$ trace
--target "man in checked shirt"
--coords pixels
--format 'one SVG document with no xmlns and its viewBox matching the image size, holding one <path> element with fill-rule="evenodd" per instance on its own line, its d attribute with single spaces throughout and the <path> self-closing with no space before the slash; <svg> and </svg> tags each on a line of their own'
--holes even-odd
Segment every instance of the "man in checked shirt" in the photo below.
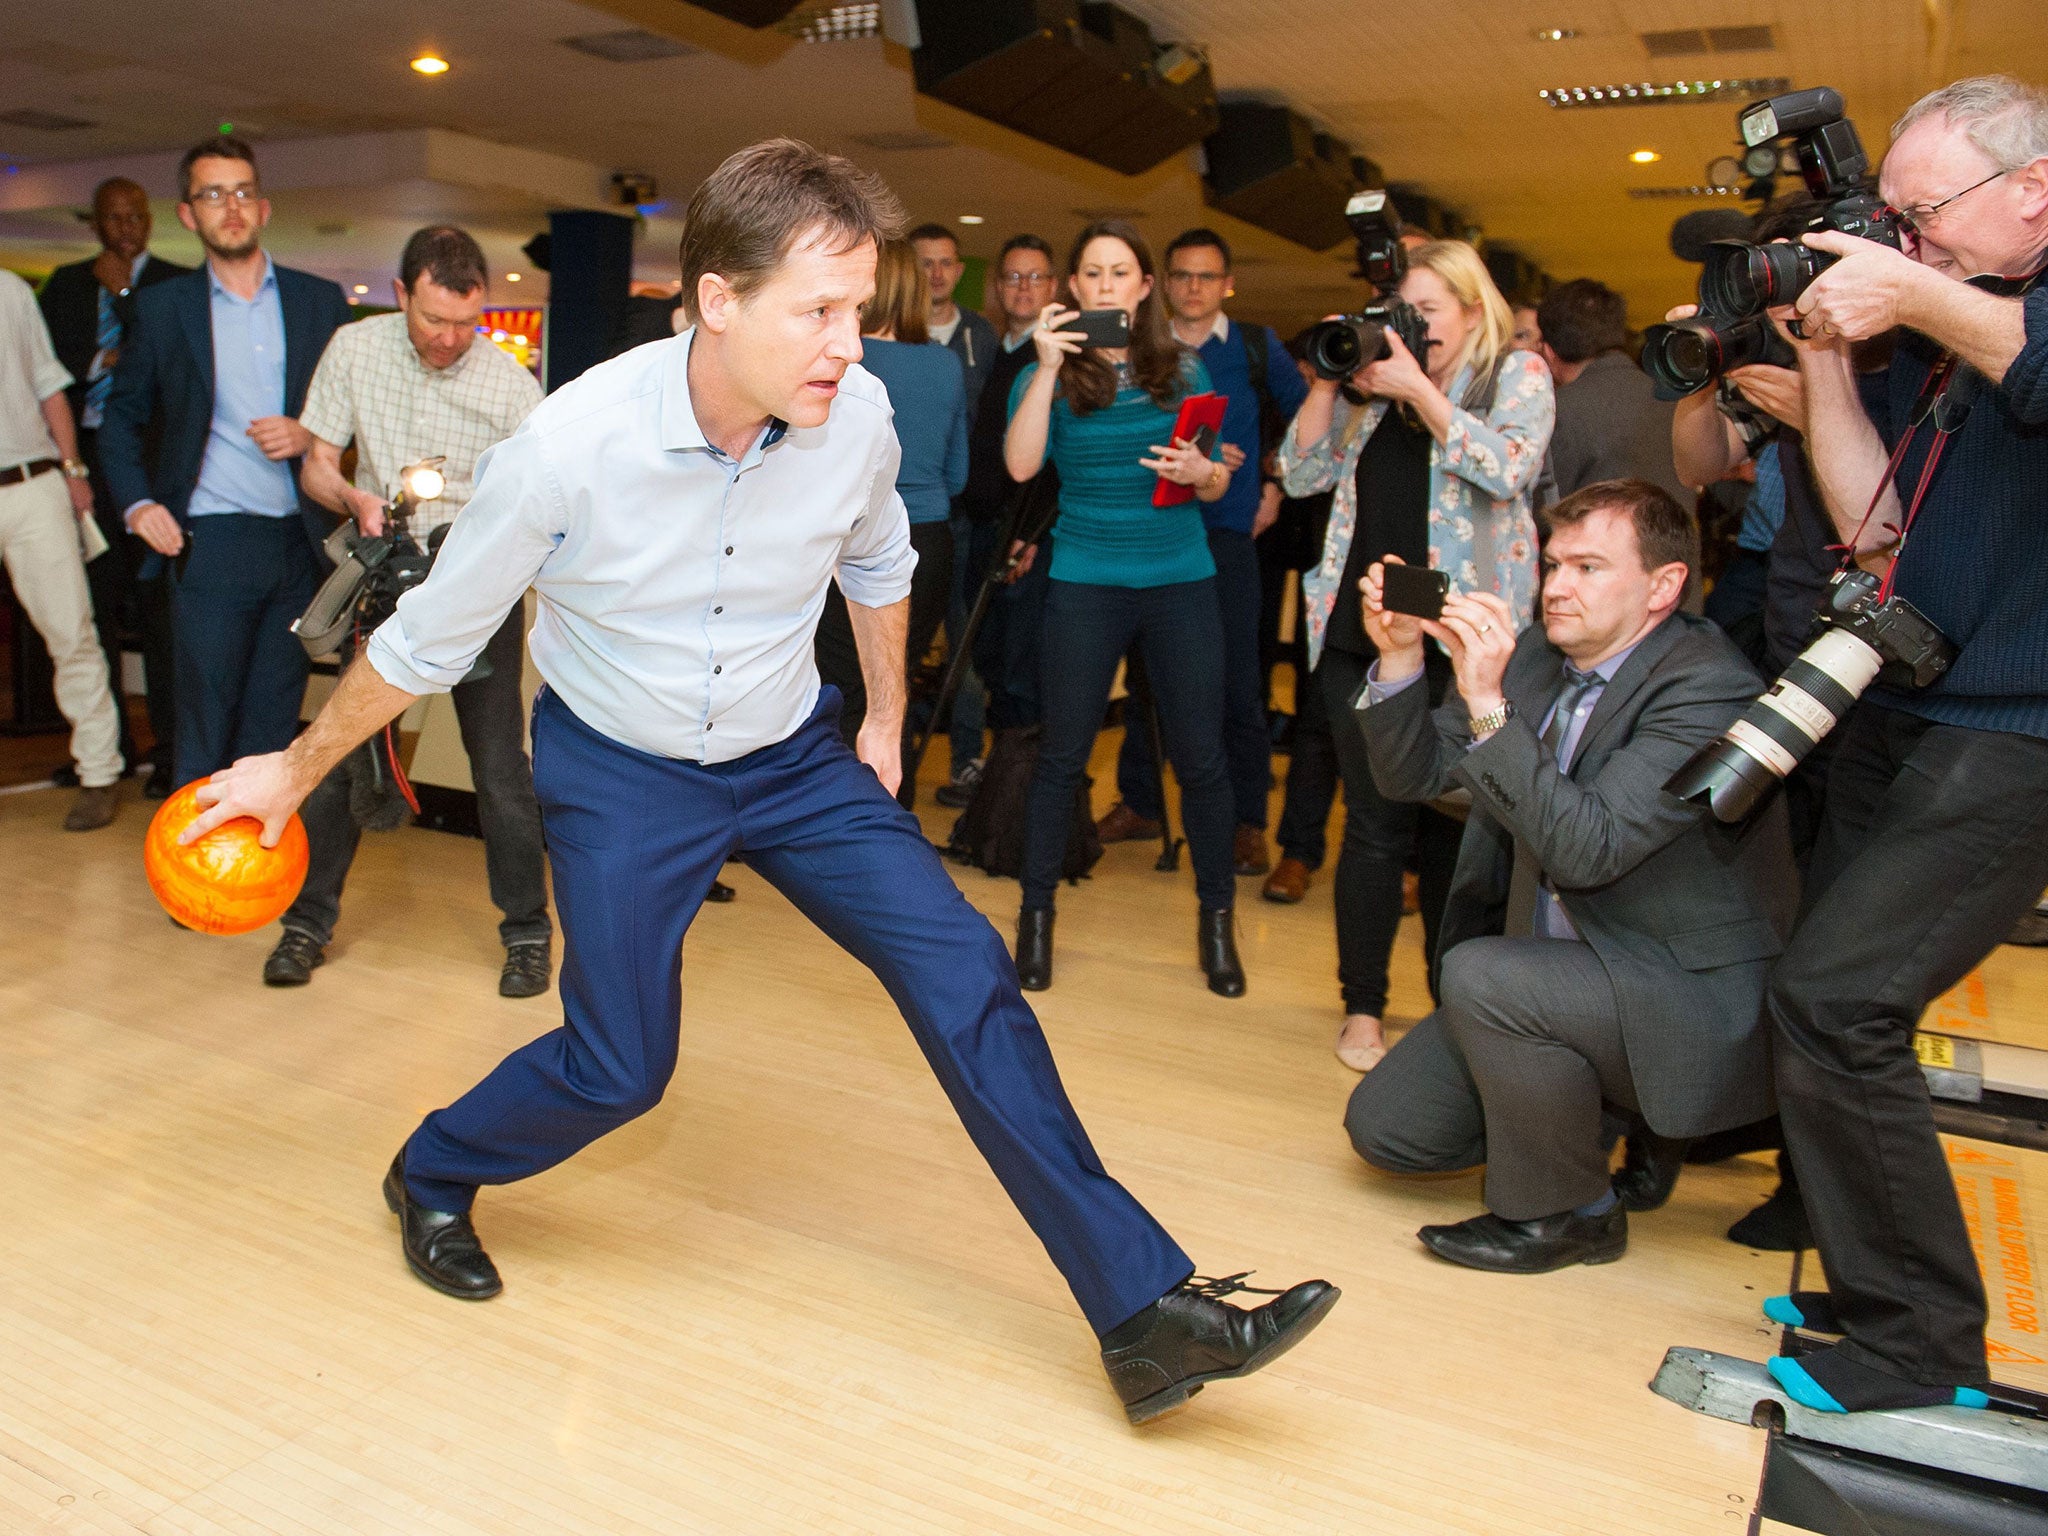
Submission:
<svg viewBox="0 0 2048 1536">
<path fill-rule="evenodd" d="M 406 244 L 394 290 L 399 312 L 367 318 L 337 330 L 318 364 L 300 420 L 313 437 L 301 476 L 307 496 L 356 522 L 364 536 L 379 535 L 402 468 L 431 456 L 443 456 L 444 495 L 412 509 L 408 531 L 424 547 L 435 530 L 453 520 L 471 496 L 476 462 L 485 449 L 510 436 L 543 397 L 534 376 L 496 346 L 478 342 L 477 321 L 489 295 L 486 261 L 474 238 L 456 227 L 420 229 Z M 507 997 L 535 997 L 549 988 L 551 936 L 540 817 L 525 742 L 521 688 L 523 607 L 516 604 L 483 649 L 484 673 L 457 684 L 451 693 L 476 788 L 490 892 L 503 917 L 499 931 L 507 952 L 498 990 Z M 309 873 L 262 974 L 271 986 L 303 985 L 324 960 L 361 830 L 351 813 L 347 771 L 337 767 L 306 800 L 302 813 L 311 846 Z M 352 440 L 358 453 L 354 485 L 342 476 L 341 456 Z"/>
</svg>

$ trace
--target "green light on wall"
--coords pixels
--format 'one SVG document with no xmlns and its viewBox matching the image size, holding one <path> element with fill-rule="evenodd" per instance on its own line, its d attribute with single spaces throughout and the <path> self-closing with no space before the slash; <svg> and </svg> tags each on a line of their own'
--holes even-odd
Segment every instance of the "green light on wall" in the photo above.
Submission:
<svg viewBox="0 0 2048 1536">
<path fill-rule="evenodd" d="M 235 126 L 231 121 L 223 121 L 218 126 L 218 131 L 222 136 L 230 135 L 234 132 Z"/>
</svg>

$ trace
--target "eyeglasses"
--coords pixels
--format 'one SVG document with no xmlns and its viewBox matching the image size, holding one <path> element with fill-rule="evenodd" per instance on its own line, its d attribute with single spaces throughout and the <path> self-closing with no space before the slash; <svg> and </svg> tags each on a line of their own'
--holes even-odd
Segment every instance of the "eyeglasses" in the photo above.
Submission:
<svg viewBox="0 0 2048 1536">
<path fill-rule="evenodd" d="M 215 206 L 230 201 L 245 205 L 250 204 L 259 199 L 261 195 L 259 189 L 252 185 L 244 184 L 233 187 L 208 186 L 193 191 L 187 200 L 191 203 Z"/>
<path fill-rule="evenodd" d="M 1895 209 L 1902 221 L 1917 234 L 1923 233 L 1928 225 L 1933 222 L 1945 207 L 1974 191 L 2006 174 L 2006 170 L 2002 169 L 1950 196 L 1932 204 L 1910 205 Z"/>
<path fill-rule="evenodd" d="M 1192 285 L 1220 284 L 1228 280 L 1228 273 L 1195 272 L 1183 270 L 1168 270 L 1168 281 Z"/>
<path fill-rule="evenodd" d="M 1018 272 L 1008 272 L 1000 275 L 999 282 L 1002 287 L 1016 288 L 1035 287 L 1053 284 L 1054 280 L 1053 274 L 1045 274 Z"/>
</svg>

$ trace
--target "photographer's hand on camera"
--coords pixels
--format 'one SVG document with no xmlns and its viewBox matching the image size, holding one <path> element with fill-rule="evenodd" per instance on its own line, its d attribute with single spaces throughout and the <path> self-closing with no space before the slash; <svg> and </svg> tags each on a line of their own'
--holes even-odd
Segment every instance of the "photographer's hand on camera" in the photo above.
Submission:
<svg viewBox="0 0 2048 1536">
<path fill-rule="evenodd" d="M 352 516 L 362 536 L 373 538 L 382 534 L 385 530 L 388 505 L 384 499 L 374 494 L 348 486 L 342 494 L 348 505 L 348 514 Z"/>
<path fill-rule="evenodd" d="M 1384 567 L 1389 564 L 1405 564 L 1398 555 L 1387 554 L 1382 561 L 1372 561 L 1360 582 L 1363 628 L 1377 655 L 1375 679 L 1382 684 L 1400 683 L 1424 670 L 1423 620 L 1384 607 Z"/>
<path fill-rule="evenodd" d="M 1817 231 L 1803 236 L 1804 245 L 1840 258 L 1814 278 L 1791 309 L 1808 336 L 1816 340 L 1865 340 L 1912 323 L 1929 283 L 1944 284 L 1948 281 L 1932 268 L 1891 247 L 1834 231 Z"/>
</svg>

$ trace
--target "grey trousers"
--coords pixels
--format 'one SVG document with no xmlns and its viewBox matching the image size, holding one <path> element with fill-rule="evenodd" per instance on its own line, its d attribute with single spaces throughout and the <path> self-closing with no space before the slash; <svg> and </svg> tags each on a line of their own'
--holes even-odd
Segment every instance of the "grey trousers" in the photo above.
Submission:
<svg viewBox="0 0 2048 1536">
<path fill-rule="evenodd" d="M 1633 1113 L 1638 1107 L 1613 987 L 1602 964 L 1586 944 L 1543 938 L 1480 937 L 1461 943 L 1442 958 L 1440 1007 L 1413 1028 L 1357 1086 L 1347 1106 L 1346 1127 L 1357 1153 L 1376 1168 L 1399 1173 L 1456 1171 L 1486 1164 L 1485 1199 L 1492 1212 L 1508 1220 L 1532 1220 L 1595 1202 L 1611 1185 L 1602 1106 Z"/>
</svg>

